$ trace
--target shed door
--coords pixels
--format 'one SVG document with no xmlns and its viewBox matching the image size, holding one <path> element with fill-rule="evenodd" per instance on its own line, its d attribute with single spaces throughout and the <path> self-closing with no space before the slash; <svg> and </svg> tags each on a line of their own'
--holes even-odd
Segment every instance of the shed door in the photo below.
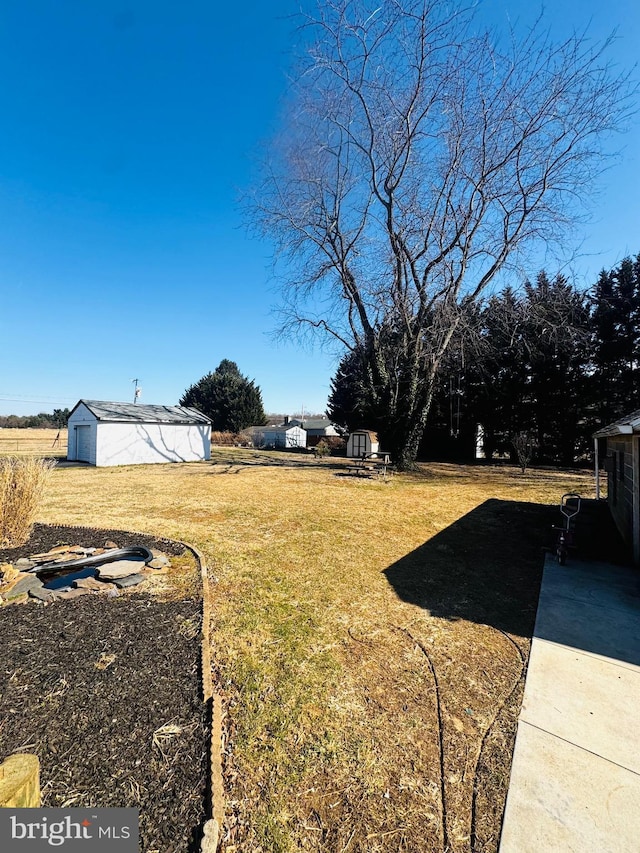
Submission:
<svg viewBox="0 0 640 853">
<path fill-rule="evenodd" d="M 353 434 L 352 452 L 354 457 L 359 457 L 368 452 L 367 443 L 367 434 Z"/>
<path fill-rule="evenodd" d="M 76 434 L 76 458 L 80 461 L 90 462 L 90 432 L 91 428 L 89 425 L 75 426 Z"/>
</svg>

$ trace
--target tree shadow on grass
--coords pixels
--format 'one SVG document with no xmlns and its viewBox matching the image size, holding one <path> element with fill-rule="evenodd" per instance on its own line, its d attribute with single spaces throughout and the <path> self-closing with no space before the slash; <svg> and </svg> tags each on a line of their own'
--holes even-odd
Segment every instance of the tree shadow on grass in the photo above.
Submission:
<svg viewBox="0 0 640 853">
<path fill-rule="evenodd" d="M 258 468 L 321 469 L 336 471 L 344 470 L 344 462 L 319 461 L 314 455 L 303 453 L 297 454 L 290 452 L 274 450 L 257 453 L 244 457 L 219 454 L 211 458 L 209 464 L 214 469 L 211 473 L 218 475 L 223 474 L 238 474 L 249 469 Z"/>
<path fill-rule="evenodd" d="M 428 610 L 434 616 L 450 620 L 462 619 L 487 625 L 521 637 L 533 637 L 545 551 L 555 552 L 556 533 L 551 529 L 562 522 L 557 506 L 491 499 L 485 502 L 384 571 L 387 579 L 402 600 Z M 635 615 L 637 605 L 629 597 L 640 596 L 640 579 L 637 572 L 628 567 L 629 553 L 616 530 L 605 501 L 584 501 L 576 522 L 576 551 L 570 551 L 567 565 L 549 581 L 552 596 L 559 600 L 546 603 L 545 609 L 554 617 L 539 625 L 539 635 L 553 641 L 616 657 L 623 657 L 605 637 L 588 637 L 590 630 L 587 613 L 574 617 L 584 620 L 573 625 L 563 602 L 566 596 L 592 596 L 594 604 L 607 604 L 617 620 L 629 619 L 634 639 L 634 662 L 640 659 L 640 634 L 634 626 L 637 616 L 629 616 L 629 600 Z M 615 595 L 626 601 L 623 615 Z"/>
<path fill-rule="evenodd" d="M 543 549 L 552 543 L 551 525 L 557 522 L 557 508 L 538 504 L 492 499 L 485 502 L 385 570 L 387 579 L 402 600 L 428 610 L 434 616 L 450 620 L 463 619 L 492 626 L 508 633 L 524 637 L 532 637 L 543 566 Z"/>
</svg>

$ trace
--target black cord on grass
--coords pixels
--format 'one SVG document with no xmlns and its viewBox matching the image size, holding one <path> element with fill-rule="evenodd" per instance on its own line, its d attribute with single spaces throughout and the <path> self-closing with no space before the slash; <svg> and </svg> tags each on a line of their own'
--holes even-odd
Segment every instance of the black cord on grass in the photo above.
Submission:
<svg viewBox="0 0 640 853">
<path fill-rule="evenodd" d="M 445 772 L 444 763 L 444 748 L 443 729 L 440 693 L 436 671 L 428 651 L 423 643 L 412 635 L 408 629 L 395 626 L 393 627 L 405 634 L 423 653 L 427 661 L 434 682 L 435 690 L 435 703 L 438 726 L 438 738 L 439 762 L 442 835 L 442 849 L 443 853 L 447 853 L 449 846 L 447 823 L 446 800 Z"/>
<path fill-rule="evenodd" d="M 497 708 L 493 716 L 482 737 L 476 758 L 473 773 L 473 779 L 470 832 L 470 838 L 471 850 L 475 850 L 477 842 L 476 826 L 477 816 L 477 806 L 478 780 L 477 775 L 481 756 L 484 749 L 490 732 L 493 728 L 498 717 L 515 692 L 522 680 L 525 668 L 525 659 L 519 646 L 506 632 L 498 628 L 493 629 L 499 631 L 517 651 L 521 663 L 520 671 L 517 678 L 510 691 Z"/>
</svg>

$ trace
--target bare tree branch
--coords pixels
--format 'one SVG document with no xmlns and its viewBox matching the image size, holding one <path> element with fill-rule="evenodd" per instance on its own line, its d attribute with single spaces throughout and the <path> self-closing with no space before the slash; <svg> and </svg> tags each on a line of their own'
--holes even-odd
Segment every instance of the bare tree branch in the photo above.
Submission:
<svg viewBox="0 0 640 853">
<path fill-rule="evenodd" d="M 438 366 L 460 322 L 462 306 L 479 299 L 511 257 L 533 243 L 558 244 L 578 216 L 595 177 L 603 167 L 602 141 L 626 121 L 634 95 L 626 77 L 615 74 L 605 60 L 606 45 L 593 46 L 579 34 L 555 45 L 539 23 L 523 36 L 498 42 L 480 28 L 470 8 L 452 9 L 437 0 L 389 0 L 374 10 L 365 0 L 330 0 L 321 4 L 317 16 L 306 16 L 302 34 L 308 49 L 291 98 L 289 119 L 271 148 L 269 164 L 250 208 L 256 230 L 274 240 L 282 263 L 286 329 L 314 329 L 363 355 L 373 397 L 386 407 L 389 423 L 403 424 L 384 437 L 401 463 L 410 463 L 427 416 Z"/>
</svg>

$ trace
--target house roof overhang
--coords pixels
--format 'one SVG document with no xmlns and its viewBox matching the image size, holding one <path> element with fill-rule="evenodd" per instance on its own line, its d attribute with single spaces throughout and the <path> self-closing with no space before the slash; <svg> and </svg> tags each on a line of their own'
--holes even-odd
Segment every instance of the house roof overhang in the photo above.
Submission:
<svg viewBox="0 0 640 853">
<path fill-rule="evenodd" d="M 626 416 L 601 429 L 593 434 L 593 438 L 601 438 L 612 437 L 618 435 L 629 435 L 640 434 L 640 409 Z"/>
</svg>

